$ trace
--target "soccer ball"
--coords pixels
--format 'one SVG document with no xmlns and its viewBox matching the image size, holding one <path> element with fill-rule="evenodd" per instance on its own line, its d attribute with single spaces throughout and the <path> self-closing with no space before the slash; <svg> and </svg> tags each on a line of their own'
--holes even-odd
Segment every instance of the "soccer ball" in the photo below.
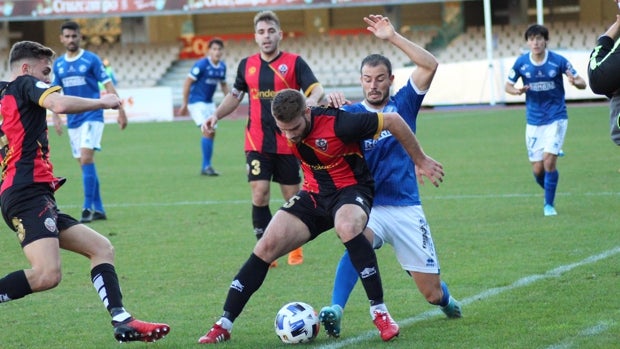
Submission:
<svg viewBox="0 0 620 349">
<path fill-rule="evenodd" d="M 283 343 L 291 344 L 302 343 L 312 341 L 317 335 L 319 331 L 319 320 L 316 312 L 313 307 L 308 304 L 301 302 L 291 302 L 283 306 L 278 312 L 275 318 L 274 324 L 276 333 Z"/>
</svg>

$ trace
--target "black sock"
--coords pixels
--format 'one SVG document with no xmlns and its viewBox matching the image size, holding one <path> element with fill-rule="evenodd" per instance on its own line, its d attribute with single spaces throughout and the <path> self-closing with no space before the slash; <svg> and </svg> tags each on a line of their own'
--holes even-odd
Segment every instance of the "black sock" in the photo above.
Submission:
<svg viewBox="0 0 620 349">
<path fill-rule="evenodd" d="M 383 294 L 382 283 L 380 275 L 375 252 L 370 243 L 361 232 L 359 235 L 344 244 L 348 252 L 352 263 L 356 269 L 365 290 L 371 305 L 379 304 L 383 303 Z"/>
<path fill-rule="evenodd" d="M 112 309 L 117 308 L 122 308 L 122 296 L 118 279 L 114 266 L 108 263 L 104 263 L 94 267 L 91 271 L 91 279 L 95 288 L 106 308 L 112 315 Z"/>
<path fill-rule="evenodd" d="M 263 261 L 252 253 L 246 262 L 238 272 L 230 286 L 224 306 L 224 316 L 232 322 L 237 318 L 254 292 L 259 289 L 263 282 L 269 269 L 270 264 Z"/>
<path fill-rule="evenodd" d="M 25 297 L 33 292 L 29 284 L 25 274 L 24 270 L 21 270 L 10 273 L 0 280 L 0 303 L 6 302 L 14 300 Z"/>
<path fill-rule="evenodd" d="M 261 238 L 264 232 L 272 217 L 271 211 L 269 206 L 260 206 L 252 205 L 252 219 L 254 230 L 257 240 Z"/>
</svg>

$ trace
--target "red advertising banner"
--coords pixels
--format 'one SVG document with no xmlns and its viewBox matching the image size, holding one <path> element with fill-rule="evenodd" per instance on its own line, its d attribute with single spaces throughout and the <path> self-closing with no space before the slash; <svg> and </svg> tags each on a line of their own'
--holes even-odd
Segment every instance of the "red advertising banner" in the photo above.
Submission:
<svg viewBox="0 0 620 349">
<path fill-rule="evenodd" d="M 258 9 L 311 8 L 341 6 L 353 6 L 376 5 L 378 1 L 362 0 L 0 0 L 0 19 L 15 20 L 36 20 L 59 17 L 60 18 L 86 16 L 114 15 L 135 16 L 143 14 L 182 14 L 190 12 L 207 12 L 240 11 L 244 10 L 253 11 Z M 395 1 L 385 0 L 381 4 L 427 2 L 428 0 Z"/>
</svg>

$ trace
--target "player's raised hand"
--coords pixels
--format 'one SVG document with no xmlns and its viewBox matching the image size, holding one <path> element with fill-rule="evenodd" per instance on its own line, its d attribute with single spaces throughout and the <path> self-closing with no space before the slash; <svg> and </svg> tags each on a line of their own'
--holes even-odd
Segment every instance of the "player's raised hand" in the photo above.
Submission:
<svg viewBox="0 0 620 349">
<path fill-rule="evenodd" d="M 424 181 L 423 177 L 427 177 L 431 181 L 436 188 L 439 184 L 443 182 L 444 172 L 442 164 L 436 161 L 432 158 L 426 155 L 423 161 L 419 161 L 415 164 L 415 168 L 416 176 L 420 185 L 424 185 Z"/>
<path fill-rule="evenodd" d="M 368 24 L 367 30 L 371 32 L 377 37 L 381 39 L 388 39 L 394 35 L 395 35 L 395 30 L 388 17 L 385 17 L 381 15 L 368 15 L 370 16 L 364 17 L 364 21 Z"/>
</svg>

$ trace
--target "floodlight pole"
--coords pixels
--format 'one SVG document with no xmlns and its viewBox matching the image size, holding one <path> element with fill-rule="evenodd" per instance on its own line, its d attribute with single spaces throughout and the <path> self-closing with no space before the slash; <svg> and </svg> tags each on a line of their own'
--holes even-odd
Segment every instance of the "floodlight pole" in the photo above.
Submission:
<svg viewBox="0 0 620 349">
<path fill-rule="evenodd" d="M 538 0 L 536 1 L 537 15 L 537 24 L 542 25 L 544 24 L 543 19 L 543 0 Z"/>
<path fill-rule="evenodd" d="M 490 0 L 484 0 L 484 12 L 485 26 L 486 48 L 488 64 L 489 72 L 489 83 L 490 101 L 490 105 L 493 106 L 496 104 L 495 89 L 494 67 L 493 58 L 493 49 L 492 26 Z"/>
</svg>

